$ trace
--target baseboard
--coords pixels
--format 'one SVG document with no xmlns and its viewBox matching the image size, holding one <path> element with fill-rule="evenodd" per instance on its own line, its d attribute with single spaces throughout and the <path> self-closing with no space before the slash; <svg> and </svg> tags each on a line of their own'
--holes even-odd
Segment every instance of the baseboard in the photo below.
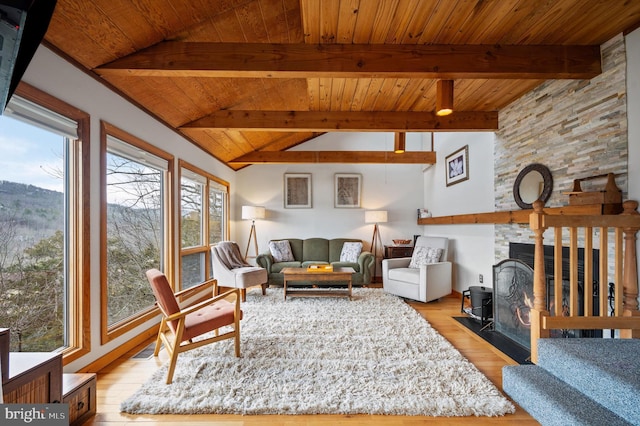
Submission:
<svg viewBox="0 0 640 426">
<path fill-rule="evenodd" d="M 144 348 L 157 338 L 158 328 L 158 324 L 156 324 L 114 349 L 110 351 L 106 354 L 77 371 L 78 373 L 98 372 L 119 358 L 132 351 Z"/>
</svg>

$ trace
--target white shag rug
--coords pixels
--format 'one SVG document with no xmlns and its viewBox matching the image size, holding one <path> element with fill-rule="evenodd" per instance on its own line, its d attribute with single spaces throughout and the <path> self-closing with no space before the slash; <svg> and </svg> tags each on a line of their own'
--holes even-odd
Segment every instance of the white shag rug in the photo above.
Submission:
<svg viewBox="0 0 640 426">
<path fill-rule="evenodd" d="M 451 416 L 497 416 L 515 412 L 513 404 L 480 372 L 414 310 L 401 300 L 378 289 L 355 288 L 352 302 L 345 298 L 283 298 L 282 289 L 268 289 L 265 297 L 258 291 L 250 292 L 242 307 L 245 316 L 241 323 L 241 358 L 234 357 L 232 340 L 214 343 L 179 355 L 172 385 L 165 385 L 167 364 L 162 367 L 134 394 L 121 403 L 121 411 L 134 414 L 287 414 L 365 414 Z"/>
</svg>

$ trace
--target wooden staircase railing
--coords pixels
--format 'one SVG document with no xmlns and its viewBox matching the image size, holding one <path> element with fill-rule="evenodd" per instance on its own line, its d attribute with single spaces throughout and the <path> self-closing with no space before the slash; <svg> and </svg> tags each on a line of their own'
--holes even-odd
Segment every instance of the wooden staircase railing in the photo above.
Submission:
<svg viewBox="0 0 640 426">
<path fill-rule="evenodd" d="M 638 308 L 638 281 L 636 243 L 636 235 L 640 229 L 640 214 L 637 210 L 639 202 L 627 201 L 623 203 L 623 213 L 616 215 L 548 215 L 543 212 L 544 202 L 537 201 L 533 204 L 534 212 L 530 214 L 530 226 L 534 233 L 535 245 L 534 260 L 533 307 L 531 311 L 531 361 L 537 363 L 537 339 L 549 337 L 551 329 L 620 329 L 620 338 L 640 338 L 640 312 Z M 551 227 L 554 231 L 554 285 L 560 285 L 559 289 L 554 289 L 554 309 L 562 309 L 562 260 L 563 230 L 568 227 L 570 272 L 569 281 L 570 291 L 568 316 L 563 316 L 563 312 L 554 312 L 552 317 L 547 304 L 547 286 L 544 262 L 544 232 Z M 593 238 L 594 230 L 599 230 L 599 292 L 600 296 L 598 317 L 593 314 Z M 583 234 L 584 254 L 584 264 L 583 315 L 578 315 L 578 242 L 579 232 Z M 608 282 L 614 282 L 614 314 L 610 316 L 607 302 Z M 609 229 L 614 233 L 613 250 L 613 277 L 609 278 Z"/>
</svg>

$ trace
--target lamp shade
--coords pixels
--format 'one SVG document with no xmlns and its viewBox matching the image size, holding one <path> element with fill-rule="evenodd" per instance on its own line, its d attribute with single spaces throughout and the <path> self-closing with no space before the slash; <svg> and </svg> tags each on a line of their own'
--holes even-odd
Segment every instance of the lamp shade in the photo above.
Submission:
<svg viewBox="0 0 640 426">
<path fill-rule="evenodd" d="M 266 211 L 265 207 L 259 206 L 242 206 L 242 219 L 247 220 L 264 219 Z"/>
<path fill-rule="evenodd" d="M 365 211 L 365 223 L 382 223 L 387 222 L 387 211 Z"/>
</svg>

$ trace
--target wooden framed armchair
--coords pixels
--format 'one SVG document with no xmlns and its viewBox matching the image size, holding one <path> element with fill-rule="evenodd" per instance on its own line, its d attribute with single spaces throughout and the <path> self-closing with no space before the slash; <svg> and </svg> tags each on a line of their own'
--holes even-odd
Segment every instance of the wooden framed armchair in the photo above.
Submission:
<svg viewBox="0 0 640 426">
<path fill-rule="evenodd" d="M 154 356 L 158 356 L 162 342 L 170 357 L 169 366 L 166 383 L 172 383 L 178 354 L 211 343 L 227 339 L 235 339 L 235 356 L 240 357 L 240 322 L 242 315 L 240 308 L 240 295 L 238 289 L 233 289 L 217 296 L 217 280 L 210 280 L 213 297 L 190 306 L 180 307 L 177 297 L 182 293 L 174 293 L 165 275 L 157 269 L 152 269 L 145 272 L 151 286 L 159 308 L 163 315 L 155 345 Z M 225 326 L 232 326 L 232 330 L 219 335 L 219 329 Z M 213 331 L 213 336 L 195 339 Z"/>
</svg>

